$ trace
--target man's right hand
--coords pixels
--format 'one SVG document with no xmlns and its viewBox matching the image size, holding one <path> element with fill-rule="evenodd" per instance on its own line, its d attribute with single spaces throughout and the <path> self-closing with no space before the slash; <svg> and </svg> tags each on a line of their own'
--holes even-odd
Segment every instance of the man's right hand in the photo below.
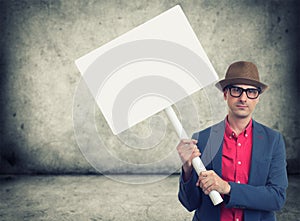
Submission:
<svg viewBox="0 0 300 221">
<path fill-rule="evenodd" d="M 183 176 L 184 181 L 186 181 L 191 177 L 192 167 L 192 159 L 196 157 L 199 157 L 201 154 L 197 146 L 196 147 L 197 141 L 198 140 L 191 139 L 193 140 L 186 139 L 182 139 L 176 148 L 182 162 L 183 163 L 184 177 Z"/>
</svg>

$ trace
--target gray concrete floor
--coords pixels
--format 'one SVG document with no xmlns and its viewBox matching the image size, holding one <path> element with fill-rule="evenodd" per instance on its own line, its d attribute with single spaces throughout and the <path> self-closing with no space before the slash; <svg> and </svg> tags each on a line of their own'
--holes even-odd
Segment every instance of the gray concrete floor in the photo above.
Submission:
<svg viewBox="0 0 300 221">
<path fill-rule="evenodd" d="M 149 220 L 153 221 L 170 220 L 191 220 L 193 214 L 185 210 L 180 204 L 177 198 L 178 184 L 178 176 L 174 175 L 153 183 L 136 185 L 117 182 L 104 176 L 0 176 L 0 220 L 89 220 L 93 221 L 98 220 Z M 299 184 L 300 176 L 290 176 L 289 181 L 288 196 L 286 204 L 282 211 L 277 213 L 277 217 L 279 221 L 300 221 L 300 199 L 299 195 L 300 189 Z"/>
</svg>

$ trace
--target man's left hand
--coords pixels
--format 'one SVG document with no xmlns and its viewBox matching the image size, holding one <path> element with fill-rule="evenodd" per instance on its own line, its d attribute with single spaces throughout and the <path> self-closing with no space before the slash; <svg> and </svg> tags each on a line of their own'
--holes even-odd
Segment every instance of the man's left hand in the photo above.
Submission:
<svg viewBox="0 0 300 221">
<path fill-rule="evenodd" d="M 221 194 L 229 194 L 231 188 L 228 182 L 225 181 L 216 174 L 213 170 L 208 170 L 210 171 L 204 171 L 199 174 L 199 176 L 196 186 L 199 186 L 203 191 L 207 196 L 212 190 L 215 190 Z"/>
</svg>

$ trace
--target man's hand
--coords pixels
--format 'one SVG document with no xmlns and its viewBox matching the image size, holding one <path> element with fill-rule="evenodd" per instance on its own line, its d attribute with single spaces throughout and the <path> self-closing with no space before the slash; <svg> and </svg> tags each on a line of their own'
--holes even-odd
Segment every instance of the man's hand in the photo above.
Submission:
<svg viewBox="0 0 300 221">
<path fill-rule="evenodd" d="M 201 155 L 197 146 L 196 147 L 197 141 L 197 140 L 182 139 L 176 148 L 179 155 L 183 164 L 183 168 L 185 176 L 183 177 L 184 181 L 186 181 L 190 178 L 192 170 L 192 159 Z"/>
<path fill-rule="evenodd" d="M 203 192 L 207 195 L 213 190 L 215 190 L 221 194 L 229 194 L 230 192 L 231 187 L 230 187 L 229 183 L 220 178 L 213 170 L 208 170 L 210 171 L 204 171 L 200 173 L 198 180 L 196 184 L 198 186 L 203 190 Z"/>
</svg>

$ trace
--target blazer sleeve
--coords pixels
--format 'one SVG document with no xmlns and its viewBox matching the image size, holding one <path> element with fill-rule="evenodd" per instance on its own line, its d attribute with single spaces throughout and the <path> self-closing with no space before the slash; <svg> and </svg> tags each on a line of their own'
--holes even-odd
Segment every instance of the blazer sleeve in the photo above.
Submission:
<svg viewBox="0 0 300 221">
<path fill-rule="evenodd" d="M 184 173 L 183 168 L 180 176 L 179 187 L 179 191 L 178 196 L 179 200 L 184 207 L 190 212 L 198 208 L 201 204 L 201 197 L 200 188 L 196 186 L 196 183 L 198 179 L 198 176 L 193 168 L 192 173 L 192 175 L 190 179 L 188 181 L 184 182 L 183 177 Z"/>
<path fill-rule="evenodd" d="M 193 168 L 191 177 L 188 181 L 184 182 L 183 178 L 184 174 L 183 168 L 181 171 L 179 185 L 179 191 L 178 196 L 179 200 L 184 207 L 190 212 L 200 207 L 202 203 L 202 191 L 198 186 L 197 188 L 196 183 L 198 180 L 198 176 L 195 170 Z M 198 141 L 197 145 L 200 151 L 201 152 L 202 152 L 202 148 L 200 148 L 200 146 L 204 146 L 203 142 L 207 142 L 207 134 L 205 134 L 209 132 L 204 133 L 204 139 L 197 139 L 201 136 L 199 136 L 200 132 L 193 134 L 192 139 L 194 139 L 198 140 Z"/>
<path fill-rule="evenodd" d="M 259 167 L 263 170 L 269 170 L 266 173 L 266 178 L 262 177 L 254 177 L 259 182 L 263 182 L 259 185 L 241 184 L 230 182 L 231 188 L 230 196 L 225 196 L 226 207 L 231 208 L 239 208 L 256 210 L 269 211 L 274 211 L 279 210 L 283 207 L 286 197 L 286 189 L 288 185 L 287 175 L 286 168 L 286 161 L 285 146 L 282 135 L 277 132 L 272 144 L 268 143 L 272 147 L 258 147 L 261 148 L 267 148 L 267 150 L 272 152 L 268 157 L 261 160 L 261 164 L 255 168 L 259 171 Z M 256 161 L 251 163 L 257 163 Z"/>
</svg>

